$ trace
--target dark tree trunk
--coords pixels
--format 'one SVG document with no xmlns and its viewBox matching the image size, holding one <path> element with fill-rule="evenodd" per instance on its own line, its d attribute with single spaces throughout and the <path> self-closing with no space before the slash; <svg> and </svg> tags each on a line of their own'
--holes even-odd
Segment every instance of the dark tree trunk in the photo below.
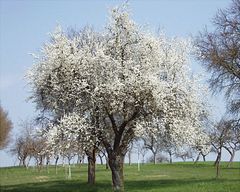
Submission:
<svg viewBox="0 0 240 192">
<path fill-rule="evenodd" d="M 112 175 L 112 179 L 113 191 L 116 192 L 124 192 L 124 178 L 123 171 L 124 155 L 117 155 L 111 154 L 109 160 L 109 165 L 111 169 Z"/>
<path fill-rule="evenodd" d="M 26 159 L 28 157 L 23 157 L 22 162 L 22 163 L 25 168 L 27 168 Z"/>
<path fill-rule="evenodd" d="M 106 157 L 105 156 L 106 160 L 106 169 L 109 169 L 109 159 Z"/>
<path fill-rule="evenodd" d="M 93 185 L 95 184 L 95 168 L 96 156 L 95 149 L 91 150 L 93 151 L 88 151 L 86 152 L 88 157 L 88 184 Z"/>
<path fill-rule="evenodd" d="M 202 153 L 203 161 L 206 162 L 206 155 L 203 155 Z"/>
<path fill-rule="evenodd" d="M 217 153 L 217 157 L 214 163 L 214 166 L 216 166 L 220 160 L 221 158 L 221 153 L 220 151 Z"/>
<path fill-rule="evenodd" d="M 103 159 L 101 158 L 104 158 L 100 155 L 98 155 L 100 160 L 101 165 L 103 165 Z"/>
<path fill-rule="evenodd" d="M 55 159 L 55 174 L 57 174 L 57 165 L 59 158 L 59 157 L 58 155 Z"/>
<path fill-rule="evenodd" d="M 169 153 L 170 164 L 172 164 L 172 153 Z"/>
<path fill-rule="evenodd" d="M 200 156 L 201 152 L 200 152 L 197 157 L 194 163 L 195 165 L 199 160 Z"/>
</svg>

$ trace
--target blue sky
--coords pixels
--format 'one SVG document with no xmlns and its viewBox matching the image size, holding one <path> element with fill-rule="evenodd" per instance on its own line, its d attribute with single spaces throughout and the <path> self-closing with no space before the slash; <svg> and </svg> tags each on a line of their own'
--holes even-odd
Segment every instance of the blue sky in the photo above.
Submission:
<svg viewBox="0 0 240 192">
<path fill-rule="evenodd" d="M 0 0 L 0 98 L 2 107 L 9 112 L 9 117 L 13 122 L 14 125 L 13 136 L 20 132 L 18 124 L 22 120 L 33 117 L 36 113 L 34 106 L 30 103 L 26 102 L 27 97 L 30 95 L 28 87 L 24 78 L 27 69 L 33 65 L 33 59 L 29 53 L 35 53 L 39 51 L 41 47 L 49 38 L 48 33 L 54 30 L 57 24 L 62 25 L 64 29 L 71 27 L 78 29 L 86 25 L 91 25 L 98 30 L 102 30 L 108 19 L 108 10 L 125 1 L 113 0 L 24 0 Z M 136 23 L 142 25 L 147 24 L 152 31 L 156 31 L 160 27 L 169 36 L 188 37 L 192 35 L 196 35 L 198 31 L 203 29 L 207 25 L 211 30 L 211 20 L 218 9 L 227 7 L 231 1 L 229 0 L 134 0 L 130 0 L 129 3 L 132 16 Z M 0 166 L 12 164 L 14 160 L 8 155 L 3 150 L 0 154 Z M 214 98 L 216 104 L 218 104 L 222 111 L 223 101 L 216 101 L 218 98 Z M 194 70 L 200 70 L 199 64 L 193 62 Z"/>
</svg>

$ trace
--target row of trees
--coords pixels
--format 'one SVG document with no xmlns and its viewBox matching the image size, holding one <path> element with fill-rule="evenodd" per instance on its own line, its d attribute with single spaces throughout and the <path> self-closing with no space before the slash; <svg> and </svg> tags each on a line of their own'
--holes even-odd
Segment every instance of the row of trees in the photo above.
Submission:
<svg viewBox="0 0 240 192">
<path fill-rule="evenodd" d="M 144 163 L 146 160 L 155 164 L 163 161 L 171 163 L 173 158 L 180 158 L 184 161 L 187 159 L 192 159 L 196 164 L 201 156 L 204 162 L 207 155 L 211 152 L 218 154 L 214 163 L 215 166 L 220 163 L 223 148 L 229 153 L 230 157 L 228 166 L 230 166 L 235 156 L 235 154 L 240 148 L 239 130 L 235 126 L 234 122 L 222 119 L 208 130 L 208 131 L 205 135 L 199 136 L 199 142 L 196 142 L 197 145 L 193 146 L 182 146 L 177 148 L 176 145 L 163 137 L 154 137 L 151 135 L 142 137 L 132 141 L 128 147 L 127 154 L 129 165 L 131 165 L 131 158 L 133 153 L 138 154 L 138 158 L 139 162 Z M 39 131 L 36 133 L 35 123 L 32 121 L 25 121 L 20 124 L 23 131 L 21 133 L 16 139 L 15 143 L 11 147 L 10 152 L 14 155 L 16 155 L 20 165 L 27 167 L 31 159 L 35 159 L 36 165 L 40 170 L 45 162 L 48 167 L 50 160 L 54 160 L 56 166 L 61 156 L 67 158 L 69 165 L 74 156 L 78 158 L 77 163 L 83 162 L 85 156 L 86 156 L 83 145 L 77 144 L 77 150 L 71 150 L 75 147 L 73 147 L 68 151 L 64 145 L 63 149 L 58 148 L 58 153 L 56 149 L 54 155 L 47 150 L 50 146 L 47 146 L 47 139 L 39 135 Z M 105 158 L 106 166 L 108 169 L 108 158 L 104 146 L 99 145 L 96 152 L 96 157 L 98 157 L 102 165 Z M 149 158 L 149 151 L 151 155 Z"/>
<path fill-rule="evenodd" d="M 223 119 L 216 125 L 212 135 L 212 144 L 218 155 L 215 163 L 218 167 L 217 172 L 219 172 L 219 165 L 223 147 L 231 154 L 231 160 L 234 156 L 236 149 L 239 149 L 240 121 L 240 50 L 240 0 L 233 0 L 231 5 L 228 9 L 219 10 L 212 22 L 216 30 L 210 32 L 207 29 L 199 34 L 195 41 L 195 45 L 198 50 L 196 56 L 211 74 L 211 78 L 209 79 L 210 87 L 214 93 L 223 92 L 227 102 L 228 118 Z"/>
</svg>

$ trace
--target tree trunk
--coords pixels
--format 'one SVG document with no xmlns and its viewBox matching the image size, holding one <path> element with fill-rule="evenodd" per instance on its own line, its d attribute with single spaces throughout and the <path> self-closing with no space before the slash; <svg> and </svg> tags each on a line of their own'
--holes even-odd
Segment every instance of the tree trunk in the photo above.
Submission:
<svg viewBox="0 0 240 192">
<path fill-rule="evenodd" d="M 221 156 L 221 152 L 220 151 L 217 153 L 217 157 L 214 163 L 214 165 L 215 167 L 220 160 Z"/>
<path fill-rule="evenodd" d="M 231 154 L 230 153 L 231 156 L 229 161 L 227 167 L 230 167 L 233 161 L 235 155 L 235 151 L 234 148 Z"/>
<path fill-rule="evenodd" d="M 49 173 L 49 170 L 50 158 L 49 156 L 46 156 L 46 165 L 47 173 Z"/>
<path fill-rule="evenodd" d="M 71 164 L 69 159 L 68 166 L 68 179 L 71 179 Z"/>
<path fill-rule="evenodd" d="M 197 157 L 194 163 L 195 165 L 199 160 L 200 156 L 201 152 L 200 152 Z"/>
<path fill-rule="evenodd" d="M 218 152 L 217 158 L 215 162 L 216 170 L 216 178 L 219 178 L 220 172 L 220 166 L 221 156 L 222 150 L 220 147 L 220 150 Z"/>
<path fill-rule="evenodd" d="M 129 161 L 128 162 L 130 167 L 131 163 L 131 152 L 129 150 L 128 155 L 128 159 Z"/>
<path fill-rule="evenodd" d="M 103 159 L 101 158 L 104 158 L 100 155 L 98 155 L 100 160 L 101 165 L 103 165 Z"/>
<path fill-rule="evenodd" d="M 57 176 L 57 165 L 59 158 L 59 156 L 57 156 L 55 160 L 55 173 Z"/>
<path fill-rule="evenodd" d="M 172 163 L 172 153 L 169 153 L 170 163 L 171 165 Z"/>
<path fill-rule="evenodd" d="M 109 158 L 109 164 L 111 169 L 112 175 L 112 179 L 113 191 L 116 192 L 124 192 L 124 178 L 123 171 L 124 155 L 114 155 L 112 154 Z"/>
<path fill-rule="evenodd" d="M 95 184 L 95 166 L 96 158 L 95 149 L 91 150 L 93 151 L 89 151 L 87 152 L 88 160 L 88 184 L 93 185 Z"/>
<path fill-rule="evenodd" d="M 156 153 L 153 153 L 153 157 L 154 165 L 156 164 Z"/>
<path fill-rule="evenodd" d="M 105 156 L 106 162 L 106 169 L 109 169 L 109 159 L 106 157 Z"/>
<path fill-rule="evenodd" d="M 202 153 L 203 161 L 206 162 L 206 155 L 203 155 Z"/>
</svg>

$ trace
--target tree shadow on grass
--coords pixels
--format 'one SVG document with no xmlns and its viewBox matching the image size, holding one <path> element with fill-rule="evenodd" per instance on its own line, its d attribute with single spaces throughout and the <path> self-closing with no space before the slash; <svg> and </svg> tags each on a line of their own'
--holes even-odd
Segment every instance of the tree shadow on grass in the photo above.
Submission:
<svg viewBox="0 0 240 192">
<path fill-rule="evenodd" d="M 100 191 L 103 192 L 102 189 L 107 189 L 107 191 L 111 191 L 111 185 L 109 182 L 105 182 L 97 183 L 96 185 L 92 186 L 91 186 L 86 183 L 81 182 L 78 180 L 66 181 L 68 180 L 64 180 L 62 181 L 53 181 L 34 183 L 29 183 L 16 185 L 0 186 L 0 192 L 8 191 L 9 192 L 61 192 L 96 192 Z"/>
<path fill-rule="evenodd" d="M 2 192 L 6 191 L 11 192 L 65 192 L 112 192 L 112 187 L 110 181 L 102 181 L 93 186 L 90 186 L 87 184 L 78 180 L 74 180 L 70 181 L 64 180 L 66 181 L 53 181 L 37 183 L 32 183 L 16 185 L 0 186 L 0 191 Z M 214 184 L 221 183 L 227 179 L 217 179 L 219 180 L 213 179 L 179 179 L 175 180 L 171 179 L 166 179 L 162 180 L 160 179 L 158 180 L 149 180 L 127 181 L 125 183 L 125 187 L 126 191 L 158 191 L 158 189 L 162 191 L 168 191 L 169 188 L 173 188 L 177 189 L 179 187 L 183 187 L 191 185 L 199 184 L 203 183 L 207 185 L 211 183 L 216 183 Z M 231 179 L 232 182 L 237 182 L 237 179 Z"/>
</svg>

